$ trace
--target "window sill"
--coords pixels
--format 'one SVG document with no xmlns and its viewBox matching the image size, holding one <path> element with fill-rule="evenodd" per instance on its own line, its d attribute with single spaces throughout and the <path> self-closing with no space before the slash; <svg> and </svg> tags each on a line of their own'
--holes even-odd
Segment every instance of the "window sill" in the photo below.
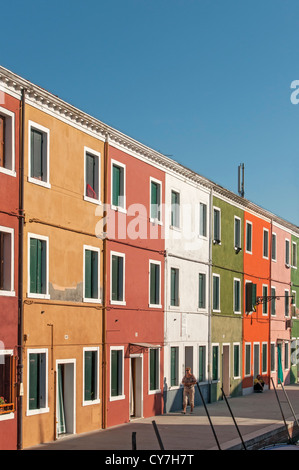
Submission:
<svg viewBox="0 0 299 470">
<path fill-rule="evenodd" d="M 15 415 L 14 416 L 14 412 L 11 412 L 7 413 L 3 413 L 1 414 L 0 412 L 0 422 L 2 421 L 14 419 Z"/>
<path fill-rule="evenodd" d="M 96 205 L 100 205 L 102 204 L 100 200 L 99 199 L 91 198 L 85 195 L 84 196 L 84 201 L 92 203 Z"/>
<path fill-rule="evenodd" d="M 14 296 L 16 295 L 15 291 L 12 291 L 0 290 L 0 296 L 16 297 Z"/>
<path fill-rule="evenodd" d="M 125 213 L 126 215 L 127 211 L 125 208 L 118 206 L 112 205 L 111 203 L 111 209 L 117 212 Z"/>
<path fill-rule="evenodd" d="M 126 301 L 120 301 L 110 300 L 110 304 L 113 305 L 126 305 Z"/>
<path fill-rule="evenodd" d="M 87 406 L 100 404 L 101 403 L 100 399 L 94 399 L 96 400 L 84 401 L 82 404 L 82 406 Z"/>
<path fill-rule="evenodd" d="M 26 412 L 26 416 L 31 416 L 41 414 L 49 413 L 50 410 L 49 407 L 45 408 L 32 410 L 27 410 Z"/>
<path fill-rule="evenodd" d="M 155 218 L 151 218 L 149 219 L 152 224 L 154 225 L 158 225 L 162 226 L 163 225 L 162 221 L 159 220 Z"/>
<path fill-rule="evenodd" d="M 4 167 L 0 167 L 0 173 L 1 173 L 5 174 L 9 176 L 16 177 L 16 172 L 15 170 L 11 170 Z"/>
<path fill-rule="evenodd" d="M 149 304 L 149 306 L 148 304 L 149 308 L 154 308 L 161 309 L 162 307 L 162 305 L 158 304 Z"/>
<path fill-rule="evenodd" d="M 83 302 L 86 303 L 101 304 L 102 302 L 100 298 L 99 299 L 91 298 L 83 298 Z"/>
<path fill-rule="evenodd" d="M 113 397 L 110 396 L 109 400 L 110 402 L 113 401 L 117 401 L 122 400 L 126 398 L 125 395 L 121 395 Z"/>
<path fill-rule="evenodd" d="M 42 181 L 32 177 L 28 177 L 28 182 L 35 184 L 42 187 L 50 189 L 51 188 L 51 184 L 48 182 Z"/>
<path fill-rule="evenodd" d="M 150 395 L 155 395 L 161 393 L 161 390 L 159 389 L 155 390 L 149 390 L 148 393 Z"/>
<path fill-rule="evenodd" d="M 41 294 L 27 293 L 27 298 L 38 299 L 43 299 L 48 300 L 50 299 L 50 295 L 48 294 Z"/>
</svg>

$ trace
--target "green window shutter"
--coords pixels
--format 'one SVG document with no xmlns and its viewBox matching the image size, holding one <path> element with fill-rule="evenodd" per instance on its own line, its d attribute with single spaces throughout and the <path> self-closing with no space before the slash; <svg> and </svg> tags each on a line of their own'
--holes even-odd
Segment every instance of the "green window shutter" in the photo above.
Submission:
<svg viewBox="0 0 299 470">
<path fill-rule="evenodd" d="M 219 277 L 217 276 L 213 276 L 213 310 L 218 310 L 220 309 L 219 300 L 219 288 L 220 290 Z"/>
<path fill-rule="evenodd" d="M 246 312 L 249 312 L 254 311 L 256 304 L 256 284 L 252 283 L 246 283 L 245 288 L 245 298 L 246 308 Z"/>
<path fill-rule="evenodd" d="M 212 374 L 213 380 L 218 380 L 218 348 L 217 346 L 213 346 L 212 359 Z"/>
<path fill-rule="evenodd" d="M 150 349 L 150 390 L 157 390 L 158 386 L 157 376 L 158 364 L 158 350 L 156 349 Z"/>
<path fill-rule="evenodd" d="M 84 397 L 86 401 L 94 400 L 97 398 L 96 395 L 96 380 L 95 382 L 96 376 L 96 355 L 96 351 L 85 351 L 85 372 L 84 383 L 85 387 L 84 392 Z"/>
<path fill-rule="evenodd" d="M 245 373 L 246 375 L 250 375 L 251 369 L 251 349 L 250 345 L 245 345 Z"/>
<path fill-rule="evenodd" d="M 93 253 L 89 250 L 85 250 L 85 297 L 87 298 L 91 298 L 92 296 L 92 279 L 91 262 L 92 264 L 91 257 L 91 253 Z"/>
<path fill-rule="evenodd" d="M 119 206 L 119 198 L 121 195 L 121 168 L 115 165 L 113 165 L 113 179 L 112 198 L 112 204 L 115 206 Z"/>
<path fill-rule="evenodd" d="M 234 377 L 238 377 L 240 375 L 239 368 L 239 345 L 234 345 Z"/>
<path fill-rule="evenodd" d="M 122 351 L 118 350 L 112 350 L 111 353 L 111 396 L 118 396 L 122 394 Z"/>
<path fill-rule="evenodd" d="M 123 258 L 120 256 L 112 255 L 112 300 L 117 301 L 123 301 L 123 293 L 124 288 L 123 284 L 124 278 L 124 269 Z"/>
<path fill-rule="evenodd" d="M 201 273 L 199 275 L 199 302 L 198 307 L 201 308 L 205 308 L 206 306 L 205 301 L 206 283 L 206 279 L 205 274 Z"/>
<path fill-rule="evenodd" d="M 36 239 L 30 238 L 30 293 L 36 293 L 38 292 L 37 287 L 37 276 L 38 256 L 38 240 Z"/>
<path fill-rule="evenodd" d="M 86 155 L 86 195 L 89 197 L 96 199 L 98 198 L 97 190 L 96 177 L 97 179 L 96 172 L 96 159 L 93 155 L 87 154 Z"/>
<path fill-rule="evenodd" d="M 31 410 L 39 408 L 38 403 L 39 402 L 38 395 L 39 395 L 38 388 L 39 379 L 38 368 L 38 354 L 30 354 L 29 359 L 29 409 Z"/>
<path fill-rule="evenodd" d="M 31 129 L 31 175 L 29 176 L 42 180 L 43 178 L 43 157 L 42 153 L 43 143 L 43 134 L 35 129 Z"/>
<path fill-rule="evenodd" d="M 234 280 L 234 310 L 235 312 L 239 312 L 240 310 L 240 283 L 238 280 Z"/>
<path fill-rule="evenodd" d="M 92 250 L 91 255 L 91 274 L 92 278 L 91 283 L 91 294 L 92 298 L 97 299 L 98 297 L 98 253 Z"/>
<path fill-rule="evenodd" d="M 152 263 L 150 266 L 150 304 L 154 305 L 158 305 L 160 302 L 159 294 L 160 286 L 160 266 Z"/>
<path fill-rule="evenodd" d="M 206 204 L 202 203 L 200 203 L 200 235 L 206 237 L 207 235 L 207 208 Z"/>
<path fill-rule="evenodd" d="M 171 386 L 174 386 L 178 385 L 177 367 L 178 355 L 178 348 L 176 347 L 171 347 Z"/>
<path fill-rule="evenodd" d="M 267 346 L 268 345 L 264 344 L 262 346 L 262 372 L 266 372 L 267 370 Z"/>
<path fill-rule="evenodd" d="M 151 218 L 155 219 L 160 220 L 160 207 L 159 209 L 160 203 L 160 185 L 157 183 L 152 181 L 151 184 Z"/>
<path fill-rule="evenodd" d="M 179 282 L 178 284 L 179 278 L 178 280 L 179 274 L 179 273 L 178 269 L 174 268 L 171 268 L 171 306 L 177 306 L 179 305 L 178 298 L 178 288 Z"/>
<path fill-rule="evenodd" d="M 203 382 L 205 379 L 205 346 L 199 346 L 199 371 L 198 380 L 199 382 Z"/>
</svg>

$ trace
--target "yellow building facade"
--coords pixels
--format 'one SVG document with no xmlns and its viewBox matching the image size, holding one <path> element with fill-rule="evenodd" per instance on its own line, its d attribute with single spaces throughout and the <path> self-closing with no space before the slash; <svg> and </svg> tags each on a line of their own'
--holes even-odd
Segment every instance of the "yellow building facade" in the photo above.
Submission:
<svg viewBox="0 0 299 470">
<path fill-rule="evenodd" d="M 23 161 L 24 165 L 23 186 L 24 225 L 23 234 L 23 362 L 22 447 L 26 448 L 40 443 L 54 440 L 65 434 L 77 434 L 102 428 L 102 355 L 103 247 L 102 242 L 95 234 L 97 212 L 103 201 L 103 187 L 105 139 L 92 125 L 91 119 L 55 97 L 38 88 L 33 92 L 27 89 L 23 125 Z"/>
</svg>

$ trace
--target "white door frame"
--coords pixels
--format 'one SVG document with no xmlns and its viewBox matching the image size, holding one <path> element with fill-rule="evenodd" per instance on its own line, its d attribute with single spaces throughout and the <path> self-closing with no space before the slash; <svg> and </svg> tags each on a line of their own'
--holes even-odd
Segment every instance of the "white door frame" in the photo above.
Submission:
<svg viewBox="0 0 299 470">
<path fill-rule="evenodd" d="M 60 360 L 56 360 L 56 416 L 58 416 L 58 402 L 59 404 L 58 397 L 58 365 L 62 364 L 64 365 L 69 364 L 73 364 L 73 379 L 72 383 L 73 389 L 73 398 L 72 419 L 72 434 L 76 434 L 76 359 L 58 359 Z M 58 437 L 57 428 L 57 422 L 56 425 L 55 434 L 56 432 L 56 438 Z"/>
<path fill-rule="evenodd" d="M 132 388 L 131 363 L 131 359 L 139 359 L 140 361 L 140 371 L 138 384 L 139 392 L 139 397 L 140 403 L 138 411 L 137 409 L 138 415 L 135 417 L 143 417 L 143 354 L 130 354 L 129 381 L 129 416 L 130 414 L 131 396 Z"/>
</svg>

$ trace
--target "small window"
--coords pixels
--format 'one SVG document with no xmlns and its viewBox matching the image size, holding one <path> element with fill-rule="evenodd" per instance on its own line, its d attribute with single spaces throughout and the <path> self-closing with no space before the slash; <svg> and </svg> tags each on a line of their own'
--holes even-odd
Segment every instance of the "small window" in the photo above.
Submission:
<svg viewBox="0 0 299 470">
<path fill-rule="evenodd" d="M 94 349 L 90 348 L 84 350 L 84 404 L 99 402 L 99 376 L 98 372 L 99 368 L 99 352 L 98 348 Z"/>
<path fill-rule="evenodd" d="M 285 303 L 284 301 L 285 309 L 285 316 L 288 317 L 289 317 L 290 313 L 290 309 L 289 308 L 290 304 L 290 300 L 289 291 L 287 290 L 285 290 L 285 298 L 284 296 Z"/>
<path fill-rule="evenodd" d="M 249 281 L 245 283 L 245 305 L 246 311 L 247 313 L 255 311 L 257 300 L 256 291 L 257 285 Z"/>
<path fill-rule="evenodd" d="M 199 273 L 199 293 L 198 308 L 202 308 L 202 309 L 206 308 L 206 274 L 204 273 Z"/>
<path fill-rule="evenodd" d="M 118 349 L 111 349 L 111 366 L 110 389 L 110 399 L 119 399 L 124 397 L 123 393 L 123 371 L 124 367 L 123 360 L 124 362 L 123 353 L 123 348 Z"/>
<path fill-rule="evenodd" d="M 12 112 L 0 107 L 0 172 L 8 174 L 12 176 L 16 176 L 15 167 L 15 116 Z"/>
<path fill-rule="evenodd" d="M 218 275 L 213 274 L 213 310 L 216 311 L 220 311 L 220 276 Z"/>
<path fill-rule="evenodd" d="M 15 295 L 14 288 L 14 230 L 10 228 L 4 227 L 0 227 L 0 295 L 6 295 L 11 296 Z"/>
<path fill-rule="evenodd" d="M 271 315 L 275 316 L 276 314 L 276 289 L 275 287 L 271 287 Z"/>
<path fill-rule="evenodd" d="M 276 248 L 277 238 L 275 233 L 272 233 L 272 242 L 271 253 L 272 261 L 276 261 Z"/>
<path fill-rule="evenodd" d="M 292 242 L 292 267 L 295 268 L 297 267 L 297 244 L 296 242 Z"/>
<path fill-rule="evenodd" d="M 214 244 L 220 244 L 221 242 L 221 213 L 220 209 L 215 207 L 214 210 L 214 223 L 213 240 Z"/>
<path fill-rule="evenodd" d="M 87 148 L 85 148 L 85 184 L 84 199 L 90 202 L 100 203 L 100 153 L 94 151 Z"/>
<path fill-rule="evenodd" d="M 267 366 L 268 354 L 267 343 L 263 343 L 262 346 L 262 373 L 265 374 L 267 373 Z"/>
<path fill-rule="evenodd" d="M 149 376 L 150 387 L 150 391 L 155 391 L 159 390 L 159 349 L 157 348 L 153 348 L 149 349 L 149 362 L 150 360 L 149 368 L 149 372 L 150 378 Z"/>
<path fill-rule="evenodd" d="M 252 223 L 250 222 L 246 222 L 246 252 L 251 253 L 252 253 Z"/>
<path fill-rule="evenodd" d="M 13 412 L 15 407 L 14 400 L 14 360 L 13 353 L 9 351 L 0 351 L 0 415 L 8 415 L 8 413 Z"/>
<path fill-rule="evenodd" d="M 285 355 L 285 361 L 284 366 L 285 370 L 288 370 L 289 368 L 289 343 L 287 342 L 286 341 L 284 345 Z"/>
<path fill-rule="evenodd" d="M 179 269 L 175 268 L 171 268 L 171 306 L 179 306 Z"/>
<path fill-rule="evenodd" d="M 275 366 L 275 343 L 271 343 L 270 348 L 270 364 L 271 372 L 275 372 L 276 367 Z"/>
<path fill-rule="evenodd" d="M 217 381 L 219 378 L 219 346 L 217 345 L 213 345 L 212 348 L 212 380 Z"/>
<path fill-rule="evenodd" d="M 201 382 L 207 381 L 206 380 L 206 346 L 199 346 L 199 366 L 198 381 Z"/>
<path fill-rule="evenodd" d="M 29 181 L 46 187 L 50 187 L 49 178 L 50 167 L 49 166 L 50 157 L 49 150 L 50 148 L 49 143 L 50 135 L 49 130 L 37 124 L 30 121 L 29 126 Z"/>
<path fill-rule="evenodd" d="M 265 229 L 263 231 L 263 257 L 267 259 L 268 259 L 269 253 L 268 254 L 269 246 L 269 231 Z"/>
<path fill-rule="evenodd" d="M 115 208 L 125 210 L 126 208 L 125 185 L 125 166 L 118 162 L 112 161 L 112 206 L 115 210 Z"/>
<path fill-rule="evenodd" d="M 241 219 L 237 217 L 235 217 L 234 220 L 234 244 L 235 250 L 240 250 L 241 248 Z"/>
<path fill-rule="evenodd" d="M 49 298 L 48 285 L 48 237 L 44 237 L 37 235 L 29 234 L 29 277 L 28 296 L 32 297 L 45 298 Z"/>
<path fill-rule="evenodd" d="M 151 221 L 156 222 L 162 222 L 161 206 L 162 202 L 162 187 L 161 182 L 151 179 L 150 188 L 150 217 Z"/>
<path fill-rule="evenodd" d="M 234 360 L 233 364 L 234 372 L 234 378 L 236 378 L 240 377 L 240 345 L 238 344 L 234 344 L 233 348 Z"/>
<path fill-rule="evenodd" d="M 28 407 L 29 413 L 33 411 L 41 412 L 47 410 L 47 352 L 36 351 L 36 352 L 32 350 L 28 352 L 29 375 L 28 390 Z"/>
<path fill-rule="evenodd" d="M 124 303 L 125 299 L 125 255 L 120 253 L 114 253 L 114 251 L 111 255 L 111 303 Z"/>
<path fill-rule="evenodd" d="M 205 237 L 207 237 L 207 205 L 203 203 L 200 203 L 200 209 L 199 207 L 200 212 L 199 229 L 199 235 Z"/>
<path fill-rule="evenodd" d="M 161 266 L 159 262 L 150 261 L 150 306 L 160 306 L 161 298 Z"/>
<path fill-rule="evenodd" d="M 84 249 L 84 300 L 89 301 L 100 301 L 100 290 L 99 281 L 100 277 L 99 258 L 100 250 L 93 247 L 89 247 L 85 246 Z"/>
<path fill-rule="evenodd" d="M 234 279 L 234 313 L 241 313 L 241 283 L 240 279 Z"/>
<path fill-rule="evenodd" d="M 250 376 L 251 374 L 251 344 L 249 343 L 248 342 L 245 346 L 245 374 L 246 376 Z"/>
<path fill-rule="evenodd" d="M 178 386 L 179 384 L 179 348 L 177 347 L 171 347 L 170 376 L 170 385 L 173 386 Z"/>
<path fill-rule="evenodd" d="M 268 294 L 268 287 L 267 285 L 263 285 L 263 311 L 262 313 L 266 315 L 268 314 L 268 298 L 267 300 Z"/>
<path fill-rule="evenodd" d="M 179 193 L 175 191 L 171 191 L 171 226 L 176 228 L 180 228 L 180 195 Z"/>
<path fill-rule="evenodd" d="M 285 241 L 285 263 L 288 268 L 290 265 L 290 242 L 287 238 Z"/>
</svg>

